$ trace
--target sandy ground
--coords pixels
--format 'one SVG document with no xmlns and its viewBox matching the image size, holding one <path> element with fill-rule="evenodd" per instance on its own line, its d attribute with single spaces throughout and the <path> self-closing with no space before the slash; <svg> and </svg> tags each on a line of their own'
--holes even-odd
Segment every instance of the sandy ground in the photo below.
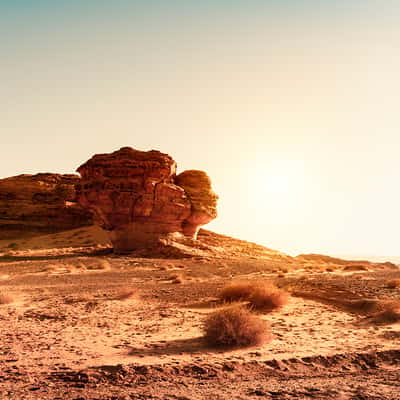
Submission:
<svg viewBox="0 0 400 400">
<path fill-rule="evenodd" d="M 8 296 L 11 303 L 0 305 L 0 335 L 2 339 L 0 354 L 0 399 L 72 399 L 77 400 L 114 399 L 256 399 L 400 399 L 400 323 L 373 324 L 365 314 L 355 312 L 329 299 L 342 297 L 348 299 L 398 299 L 400 290 L 387 288 L 387 280 L 400 277 L 398 268 L 363 271 L 344 271 L 341 265 L 329 272 L 315 264 L 315 269 L 302 265 L 295 266 L 264 259 L 237 257 L 233 259 L 195 257 L 183 259 L 157 259 L 95 254 L 103 247 L 87 248 L 87 254 L 77 251 L 77 246 L 68 250 L 23 249 L 0 257 L 0 294 Z M 261 347 L 230 350 L 218 350 L 207 347 L 202 338 L 203 319 L 221 305 L 217 301 L 218 290 L 234 279 L 265 280 L 274 282 L 292 293 L 288 304 L 280 310 L 262 316 L 270 325 L 273 339 Z M 182 277 L 182 283 L 172 283 L 176 273 Z"/>
</svg>

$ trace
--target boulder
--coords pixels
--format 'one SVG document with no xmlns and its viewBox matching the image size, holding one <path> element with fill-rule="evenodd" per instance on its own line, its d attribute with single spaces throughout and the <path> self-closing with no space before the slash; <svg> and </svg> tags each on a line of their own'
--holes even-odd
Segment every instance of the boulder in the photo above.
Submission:
<svg viewBox="0 0 400 400">
<path fill-rule="evenodd" d="M 76 184 L 77 201 L 93 213 L 95 222 L 103 228 L 109 231 L 115 252 L 127 252 L 150 247 L 157 247 L 181 236 L 196 239 L 199 227 L 217 216 L 216 209 L 217 196 L 211 191 L 211 181 L 203 171 L 186 171 L 176 177 L 176 162 L 168 155 L 154 150 L 146 152 L 126 147 L 112 153 L 96 155 L 77 169 L 81 176 L 81 181 Z"/>
</svg>

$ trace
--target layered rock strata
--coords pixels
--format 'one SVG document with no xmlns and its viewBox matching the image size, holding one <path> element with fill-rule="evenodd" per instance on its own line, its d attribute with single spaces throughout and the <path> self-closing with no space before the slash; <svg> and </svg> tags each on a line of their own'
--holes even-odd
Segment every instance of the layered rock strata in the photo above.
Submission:
<svg viewBox="0 0 400 400">
<path fill-rule="evenodd" d="M 111 238 L 116 252 L 125 252 L 147 247 L 158 246 L 170 237 L 182 235 L 195 239 L 200 226 L 216 217 L 217 195 L 212 191 L 210 179 L 203 171 L 188 171 L 176 176 L 176 162 L 168 155 L 154 150 L 145 152 L 125 147 L 113 153 L 96 155 L 76 170 L 81 174 L 81 182 L 76 185 L 77 200 L 80 204 L 93 212 L 95 222 L 111 233 Z"/>
<path fill-rule="evenodd" d="M 53 233 L 92 224 L 92 217 L 90 212 L 76 203 L 75 198 L 75 185 L 80 180 L 79 176 L 70 174 L 64 175 L 48 173 L 42 173 L 34 175 L 22 175 L 0 179 L 0 239 L 17 239 L 25 237 L 30 237 L 40 234 Z"/>
</svg>

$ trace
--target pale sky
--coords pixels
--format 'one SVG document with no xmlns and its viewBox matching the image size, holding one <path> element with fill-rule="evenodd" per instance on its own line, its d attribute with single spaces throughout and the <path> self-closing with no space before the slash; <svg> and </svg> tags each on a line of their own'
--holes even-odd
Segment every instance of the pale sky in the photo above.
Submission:
<svg viewBox="0 0 400 400">
<path fill-rule="evenodd" d="M 125 145 L 144 150 L 156 149 L 171 154 L 177 162 L 179 170 L 202 169 L 208 172 L 220 197 L 219 218 L 206 228 L 269 246 L 291 254 L 314 252 L 332 254 L 399 256 L 400 200 L 400 2 L 396 0 L 212 0 L 68 0 L 0 0 L 0 133 L 1 141 L 0 178 L 25 173 L 50 172 L 70 173 L 94 154 L 114 151 Z"/>
</svg>

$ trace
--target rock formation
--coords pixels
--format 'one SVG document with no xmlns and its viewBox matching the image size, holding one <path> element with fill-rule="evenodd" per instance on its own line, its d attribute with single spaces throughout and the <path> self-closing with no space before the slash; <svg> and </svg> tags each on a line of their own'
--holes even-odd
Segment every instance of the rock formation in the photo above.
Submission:
<svg viewBox="0 0 400 400">
<path fill-rule="evenodd" d="M 216 218 L 217 214 L 216 209 L 217 196 L 213 193 L 211 186 L 211 180 L 205 172 L 196 170 L 189 170 L 181 173 L 175 179 L 175 184 L 183 188 L 191 204 L 191 214 L 183 223 L 183 234 L 186 236 L 191 236 L 196 237 L 200 226 L 204 225 Z"/>
<path fill-rule="evenodd" d="M 15 239 L 23 237 L 29 237 L 39 234 L 53 233 L 92 224 L 92 215 L 75 202 L 75 184 L 81 179 L 76 175 L 65 175 L 46 173 L 32 175 L 21 175 L 0 180 L 0 239 Z"/>
<path fill-rule="evenodd" d="M 216 217 L 217 195 L 212 191 L 210 179 L 203 171 L 186 171 L 176 177 L 176 162 L 168 155 L 155 150 L 144 152 L 125 147 L 113 153 L 96 155 L 76 170 L 81 174 L 81 182 L 76 185 L 77 199 L 79 203 L 93 212 L 95 222 L 110 232 L 115 251 L 122 252 L 135 250 L 145 247 L 159 246 L 161 242 L 172 236 L 185 236 L 195 239 L 200 226 L 205 224 Z"/>
</svg>

